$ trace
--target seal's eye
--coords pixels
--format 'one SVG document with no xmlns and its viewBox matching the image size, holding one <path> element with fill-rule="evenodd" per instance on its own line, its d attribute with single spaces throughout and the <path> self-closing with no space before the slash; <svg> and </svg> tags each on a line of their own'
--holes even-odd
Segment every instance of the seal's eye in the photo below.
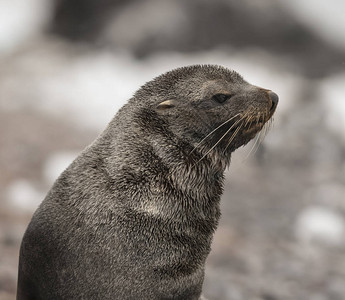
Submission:
<svg viewBox="0 0 345 300">
<path fill-rule="evenodd" d="M 232 95 L 224 94 L 216 94 L 212 96 L 212 100 L 213 100 L 219 103 L 223 103 L 232 97 L 230 96 Z"/>
</svg>

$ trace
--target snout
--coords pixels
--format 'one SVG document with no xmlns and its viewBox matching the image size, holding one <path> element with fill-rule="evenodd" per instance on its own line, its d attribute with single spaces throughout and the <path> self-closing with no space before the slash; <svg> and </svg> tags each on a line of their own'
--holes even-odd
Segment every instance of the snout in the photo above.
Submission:
<svg viewBox="0 0 345 300">
<path fill-rule="evenodd" d="M 271 104 L 270 111 L 273 112 L 276 108 L 278 104 L 279 98 L 277 94 L 271 91 L 268 91 L 268 95 L 271 102 Z"/>
</svg>

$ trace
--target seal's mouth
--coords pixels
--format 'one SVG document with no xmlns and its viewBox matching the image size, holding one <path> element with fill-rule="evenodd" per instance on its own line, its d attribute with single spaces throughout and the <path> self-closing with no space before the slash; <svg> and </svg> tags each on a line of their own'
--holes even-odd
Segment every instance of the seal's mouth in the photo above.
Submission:
<svg viewBox="0 0 345 300">
<path fill-rule="evenodd" d="M 260 114 L 262 113 L 258 113 L 247 117 L 246 120 L 243 121 L 242 126 L 242 134 L 251 134 L 259 132 L 271 118 L 273 114 L 274 113 L 266 113 Z"/>
<path fill-rule="evenodd" d="M 242 131 L 243 134 L 255 134 L 263 129 L 265 125 L 272 117 L 276 109 L 278 102 L 278 95 L 271 91 L 267 91 L 267 92 L 266 96 L 269 101 L 269 106 L 266 111 L 262 112 L 250 112 L 246 117 L 244 121 L 244 123 Z"/>
</svg>

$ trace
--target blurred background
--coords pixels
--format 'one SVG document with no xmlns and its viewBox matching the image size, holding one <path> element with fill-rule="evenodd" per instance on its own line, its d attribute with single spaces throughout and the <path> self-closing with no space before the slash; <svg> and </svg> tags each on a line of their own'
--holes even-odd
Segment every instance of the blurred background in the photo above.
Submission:
<svg viewBox="0 0 345 300">
<path fill-rule="evenodd" d="M 231 167 L 227 172 L 225 191 L 222 201 L 222 217 L 207 264 L 204 293 L 209 299 L 253 300 L 343 300 L 345 296 L 345 38 L 345 2 L 341 0 L 266 0 L 258 1 L 212 0 L 167 1 L 151 0 L 1 0 L 0 5 L 0 300 L 15 298 L 19 247 L 23 233 L 33 213 L 59 174 L 83 148 L 94 140 L 116 112 L 140 86 L 153 77 L 173 68 L 193 64 L 219 64 L 239 72 L 251 83 L 275 91 L 280 98 L 273 128 L 255 153 L 249 154 L 252 144 L 238 150 L 233 156 Z"/>
</svg>

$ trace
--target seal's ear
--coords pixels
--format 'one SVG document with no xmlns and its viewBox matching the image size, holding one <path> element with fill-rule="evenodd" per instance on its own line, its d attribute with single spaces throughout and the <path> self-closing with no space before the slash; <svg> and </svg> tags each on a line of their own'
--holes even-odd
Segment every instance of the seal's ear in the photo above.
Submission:
<svg viewBox="0 0 345 300">
<path fill-rule="evenodd" d="M 166 100 L 162 102 L 157 105 L 157 109 L 162 110 L 168 109 L 174 107 L 175 107 L 175 101 L 173 100 Z"/>
</svg>

